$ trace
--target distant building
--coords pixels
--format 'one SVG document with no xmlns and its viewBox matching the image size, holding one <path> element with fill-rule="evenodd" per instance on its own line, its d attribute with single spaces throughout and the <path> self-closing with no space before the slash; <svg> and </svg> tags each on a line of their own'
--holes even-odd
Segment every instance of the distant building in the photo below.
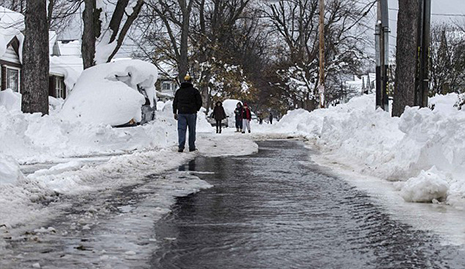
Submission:
<svg viewBox="0 0 465 269">
<path fill-rule="evenodd" d="M 57 98 L 61 98 L 65 99 L 73 89 L 76 82 L 83 70 L 83 64 L 81 56 L 81 42 L 77 40 L 69 40 L 65 41 L 61 40 L 57 40 L 57 35 L 53 32 L 49 32 L 50 39 L 49 43 L 50 47 L 50 74 L 49 78 L 50 82 L 49 91 L 49 95 Z"/>
<path fill-rule="evenodd" d="M 369 73 L 367 74 L 358 76 L 356 75 L 353 76 L 353 80 L 343 82 L 344 93 L 341 98 L 340 103 L 344 103 L 348 102 L 351 98 L 365 94 L 375 93 L 375 84 L 376 78 L 375 73 Z"/>
<path fill-rule="evenodd" d="M 157 64 L 159 70 L 158 79 L 156 83 L 157 94 L 158 100 L 165 101 L 174 99 L 175 93 L 179 86 L 177 79 L 177 70 L 172 66 L 166 63 L 162 62 Z"/>
</svg>

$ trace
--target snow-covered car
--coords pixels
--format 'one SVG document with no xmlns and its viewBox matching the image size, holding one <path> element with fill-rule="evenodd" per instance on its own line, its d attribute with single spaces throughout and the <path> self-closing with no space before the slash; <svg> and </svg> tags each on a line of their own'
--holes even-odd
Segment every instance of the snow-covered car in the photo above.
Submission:
<svg viewBox="0 0 465 269">
<path fill-rule="evenodd" d="M 158 76 L 158 69 L 151 63 L 138 60 L 120 60 L 114 62 L 96 65 L 83 71 L 76 83 L 72 91 L 65 101 L 59 114 L 62 119 L 73 121 L 78 121 L 95 124 L 101 124 L 115 126 L 131 126 L 144 123 L 153 120 L 156 107 L 155 83 Z"/>
</svg>

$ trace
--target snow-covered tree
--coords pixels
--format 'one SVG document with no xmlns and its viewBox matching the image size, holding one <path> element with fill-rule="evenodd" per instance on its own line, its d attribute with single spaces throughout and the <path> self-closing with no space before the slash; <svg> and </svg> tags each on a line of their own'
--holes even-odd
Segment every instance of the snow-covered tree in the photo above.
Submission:
<svg viewBox="0 0 465 269">
<path fill-rule="evenodd" d="M 290 93 L 300 104 L 293 104 L 309 109 L 313 108 L 319 77 L 319 35 L 318 31 L 319 21 L 319 9 L 317 0 L 280 0 L 267 4 L 267 13 L 271 23 L 272 39 L 275 51 L 275 61 L 280 67 L 276 74 L 281 78 L 280 88 Z M 342 74 L 354 73 L 358 70 L 364 57 L 363 48 L 363 30 L 356 28 L 371 6 L 362 5 L 357 1 L 352 0 L 346 1 L 335 0 L 326 2 L 325 21 L 325 77 L 328 96 L 332 96 L 331 91 L 340 90 L 338 79 Z"/>
<path fill-rule="evenodd" d="M 144 3 L 144 0 L 119 0 L 115 3 L 104 0 L 84 0 L 85 7 L 83 13 L 83 22 L 84 26 L 82 38 L 82 53 L 84 68 L 87 68 L 96 64 L 101 63 L 110 62 L 122 45 L 131 26 L 138 16 Z"/>
</svg>

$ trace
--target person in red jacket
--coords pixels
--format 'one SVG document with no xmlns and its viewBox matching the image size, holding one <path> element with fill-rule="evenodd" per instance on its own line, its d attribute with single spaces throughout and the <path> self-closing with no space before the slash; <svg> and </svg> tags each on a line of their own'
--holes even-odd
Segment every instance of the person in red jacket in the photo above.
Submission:
<svg viewBox="0 0 465 269">
<path fill-rule="evenodd" d="M 248 107 L 247 103 L 244 103 L 242 112 L 243 126 L 242 133 L 245 133 L 247 129 L 250 134 L 251 131 L 250 126 L 251 116 L 251 112 L 249 108 Z"/>
</svg>

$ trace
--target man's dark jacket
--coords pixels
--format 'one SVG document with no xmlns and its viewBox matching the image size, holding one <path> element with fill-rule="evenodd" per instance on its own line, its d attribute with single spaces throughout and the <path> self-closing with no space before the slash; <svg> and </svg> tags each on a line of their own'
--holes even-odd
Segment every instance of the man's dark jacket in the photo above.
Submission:
<svg viewBox="0 0 465 269">
<path fill-rule="evenodd" d="M 175 96 L 173 103 L 173 114 L 193 114 L 197 113 L 200 109 L 202 105 L 202 99 L 200 94 L 198 90 L 194 88 L 192 84 L 188 82 L 183 82 L 180 88 L 176 91 Z"/>
</svg>

